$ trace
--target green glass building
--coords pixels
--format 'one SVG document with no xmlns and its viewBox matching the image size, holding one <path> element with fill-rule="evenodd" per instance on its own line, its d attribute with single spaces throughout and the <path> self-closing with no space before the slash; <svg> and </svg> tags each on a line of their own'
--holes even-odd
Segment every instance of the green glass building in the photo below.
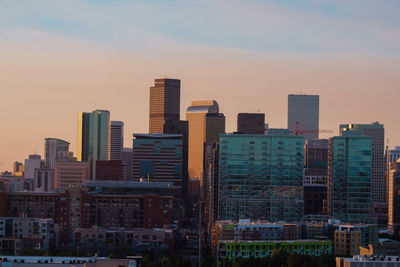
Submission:
<svg viewBox="0 0 400 267">
<path fill-rule="evenodd" d="M 350 134 L 347 136 L 337 136 L 329 139 L 328 166 L 328 212 L 333 218 L 341 220 L 342 222 L 357 223 L 367 223 L 370 221 L 371 207 L 371 192 L 372 162 L 372 141 L 371 137 Z"/>
<path fill-rule="evenodd" d="M 109 146 L 108 144 L 109 140 L 110 112 L 105 110 L 96 110 L 90 113 L 86 112 L 80 112 L 78 115 L 78 152 L 77 161 L 89 161 L 91 166 L 91 180 L 94 180 L 96 176 L 96 172 L 95 168 L 96 164 L 96 160 L 108 160 Z"/>
<path fill-rule="evenodd" d="M 217 266 L 223 266 L 228 261 L 235 261 L 235 259 L 240 257 L 244 258 L 248 258 L 252 257 L 257 258 L 262 258 L 269 257 L 275 249 L 284 248 L 289 253 L 296 253 L 302 255 L 314 255 L 312 256 L 328 255 L 332 255 L 332 241 L 324 240 L 303 240 L 269 241 L 244 241 L 224 240 L 218 241 L 217 262 Z"/>
<path fill-rule="evenodd" d="M 304 137 L 300 136 L 272 136 L 252 134 L 221 134 L 220 139 L 218 197 L 218 220 L 232 220 L 237 221 L 242 218 L 247 218 L 252 220 L 285 221 L 291 222 L 303 220 L 303 183 Z"/>
<path fill-rule="evenodd" d="M 349 134 L 359 134 L 364 136 L 368 136 L 372 138 L 372 175 L 371 180 L 372 188 L 371 192 L 372 202 L 374 204 L 382 203 L 386 202 L 385 195 L 385 190 L 387 190 L 385 183 L 385 179 L 384 175 L 385 171 L 385 159 L 384 161 L 385 153 L 385 136 L 384 125 L 378 122 L 374 122 L 370 124 L 340 124 L 339 129 L 340 135 L 343 136 Z"/>
</svg>

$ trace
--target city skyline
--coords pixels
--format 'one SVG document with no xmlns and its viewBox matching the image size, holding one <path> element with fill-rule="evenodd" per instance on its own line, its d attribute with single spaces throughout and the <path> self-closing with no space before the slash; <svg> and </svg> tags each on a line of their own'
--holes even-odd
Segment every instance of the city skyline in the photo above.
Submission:
<svg viewBox="0 0 400 267">
<path fill-rule="evenodd" d="M 22 155 L 22 158 L 12 158 L 5 162 L 1 162 L 0 167 L 0 171 L 12 171 L 12 164 L 16 161 L 22 161 L 27 158 L 28 158 L 29 154 L 38 154 L 44 157 L 44 152 L 43 147 L 45 138 L 58 138 L 63 139 L 70 142 L 70 152 L 71 150 L 76 158 L 77 154 L 77 129 L 76 127 L 75 132 L 70 135 L 75 135 L 72 139 L 68 139 L 61 136 L 55 136 L 49 137 L 49 135 L 45 135 L 41 140 L 32 140 L 36 144 L 38 144 L 39 150 L 35 149 L 31 152 L 27 150 L 18 151 L 18 155 Z M 126 147 L 131 148 L 133 143 L 133 134 L 148 133 L 148 116 L 144 115 L 144 121 L 146 121 L 145 126 L 141 125 L 140 131 L 136 131 L 128 133 L 125 126 L 123 135 L 124 137 L 124 142 L 123 146 Z M 227 116 L 227 122 L 228 122 L 226 131 L 227 133 L 236 131 L 237 125 L 236 117 L 239 112 L 231 116 Z M 332 133 L 320 133 L 321 137 L 326 139 L 333 136 L 339 136 L 340 132 L 336 129 L 345 122 L 345 120 L 337 124 L 335 128 L 328 128 L 334 132 Z M 390 142 L 390 136 L 395 135 L 385 126 L 386 130 L 385 137 L 385 142 L 389 139 L 389 149 L 393 148 L 400 143 L 400 137 L 398 143 Z M 278 124 L 271 124 L 268 118 L 270 117 L 266 113 L 265 119 L 268 124 L 270 128 L 286 128 L 284 124 L 288 122 Z M 75 120 L 70 126 L 76 126 L 77 122 L 77 116 L 80 111 L 75 113 Z M 112 110 L 108 110 L 110 113 L 110 120 L 114 119 Z M 320 124 L 327 125 L 325 121 L 323 124 L 323 118 L 320 118 Z M 376 121 L 365 121 L 364 124 L 369 124 Z M 363 123 L 355 120 L 354 124 L 358 123 L 362 124 Z M 180 108 L 185 109 L 191 105 L 186 106 Z M 286 104 L 286 116 L 287 114 L 287 102 Z M 72 127 L 65 127 L 65 129 L 70 128 Z M 185 110 L 181 110 L 181 112 L 185 112 Z M 383 124 L 381 119 L 379 122 Z M 0 155 L 4 158 L 4 154 Z M 261 112 L 258 109 L 257 112 Z M 320 105 L 320 110 L 322 108 Z"/>
<path fill-rule="evenodd" d="M 148 129 L 148 89 L 156 78 L 169 77 L 181 80 L 181 115 L 193 100 L 215 99 L 226 117 L 227 132 L 235 132 L 237 112 L 266 113 L 266 122 L 273 128 L 287 128 L 287 95 L 303 93 L 320 95 L 320 129 L 333 130 L 333 135 L 338 135 L 338 125 L 342 123 L 370 123 L 376 120 L 385 125 L 390 148 L 400 145 L 400 131 L 396 111 L 400 95 L 398 70 L 400 65 L 400 26 L 397 18 L 400 8 L 399 2 L 393 1 L 382 3 L 355 0 L 350 3 L 337 1 L 326 3 L 315 1 L 302 2 L 284 1 L 277 3 L 270 1 L 233 1 L 227 6 L 225 0 L 217 4 L 210 1 L 202 1 L 198 4 L 170 1 L 168 5 L 160 1 L 130 3 L 123 1 L 73 3 L 47 1 L 23 2 L 7 1 L 0 3 L 0 74 L 0 91 L 5 98 L 0 108 L 0 121 L 6 131 L 1 132 L 0 151 L 0 171 L 11 170 L 13 161 L 22 161 L 34 152 L 43 155 L 43 139 L 49 137 L 70 141 L 71 150 L 76 154 L 76 113 L 86 110 L 105 109 L 111 111 L 111 118 L 125 122 L 124 147 L 131 147 L 133 133 L 146 133 Z M 331 134 L 321 134 L 321 138 L 328 138 Z M 239 16 L 246 23 L 238 23 Z"/>
</svg>

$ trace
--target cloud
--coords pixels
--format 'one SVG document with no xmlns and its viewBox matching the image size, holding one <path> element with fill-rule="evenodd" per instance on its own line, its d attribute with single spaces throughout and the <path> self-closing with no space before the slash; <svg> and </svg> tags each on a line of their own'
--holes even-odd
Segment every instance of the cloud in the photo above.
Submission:
<svg viewBox="0 0 400 267">
<path fill-rule="evenodd" d="M 400 12 L 399 4 L 394 1 L 383 2 L 354 0 L 350 3 L 342 1 L 320 1 L 316 0 L 304 1 L 243 1 L 235 0 L 209 1 L 116 1 L 100 4 L 95 1 L 73 1 L 6 1 L 5 7 L 0 12 L 0 32 L 20 28 L 26 28 L 74 38 L 81 39 L 125 49 L 137 49 L 159 47 L 170 44 L 153 41 L 154 36 L 161 36 L 163 40 L 197 44 L 219 47 L 241 49 L 264 52 L 336 53 L 347 52 L 368 53 L 388 55 L 400 55 L 400 25 L 396 15 Z"/>
</svg>

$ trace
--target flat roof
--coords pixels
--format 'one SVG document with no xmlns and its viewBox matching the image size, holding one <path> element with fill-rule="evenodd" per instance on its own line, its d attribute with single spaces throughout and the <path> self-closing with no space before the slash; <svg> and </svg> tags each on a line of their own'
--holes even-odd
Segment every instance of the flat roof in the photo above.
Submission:
<svg viewBox="0 0 400 267">
<path fill-rule="evenodd" d="M 164 134 L 160 133 L 150 134 L 135 134 L 134 132 L 133 137 L 144 139 L 146 138 L 148 139 L 152 139 L 156 138 L 158 139 L 162 138 L 167 139 L 177 138 L 181 138 L 184 136 L 181 134 Z"/>
<path fill-rule="evenodd" d="M 178 188 L 177 186 L 173 186 L 172 183 L 164 182 L 152 182 L 142 181 L 144 182 L 136 181 L 89 181 L 85 183 L 84 182 L 83 187 L 107 187 L 118 188 L 122 187 L 127 188 L 172 188 Z"/>
<path fill-rule="evenodd" d="M 310 242 L 328 242 L 332 243 L 332 240 L 327 239 L 327 240 L 308 239 L 299 239 L 297 240 L 219 240 L 219 242 L 226 243 L 250 243 L 248 244 L 255 243 L 285 243 Z"/>
</svg>

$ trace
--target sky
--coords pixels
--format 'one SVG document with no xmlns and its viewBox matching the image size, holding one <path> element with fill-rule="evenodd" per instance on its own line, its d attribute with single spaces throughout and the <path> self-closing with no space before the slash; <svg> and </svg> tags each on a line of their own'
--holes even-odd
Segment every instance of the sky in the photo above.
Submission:
<svg viewBox="0 0 400 267">
<path fill-rule="evenodd" d="M 124 147 L 132 147 L 132 133 L 144 133 L 148 131 L 149 88 L 156 78 L 181 78 L 181 119 L 185 119 L 185 111 L 193 99 L 216 99 L 227 120 L 227 131 L 236 131 L 236 117 L 238 112 L 264 112 L 271 128 L 287 128 L 287 95 L 293 93 L 320 94 L 320 129 L 331 130 L 337 136 L 339 123 L 367 123 L 378 121 L 384 124 L 390 149 L 400 144 L 400 11 L 400 0 L 375 1 L 371 0 L 282 0 L 278 1 L 258 0 L 140 0 L 136 1 L 72 0 L 0 0 L 0 171 L 11 170 L 13 161 L 22 161 L 33 153 L 44 154 L 44 138 L 51 137 L 63 139 L 71 143 L 70 149 L 76 153 L 77 112 L 104 108 L 110 111 L 112 120 L 122 120 L 125 124 Z M 320 134 L 325 138 L 332 134 Z"/>
</svg>

